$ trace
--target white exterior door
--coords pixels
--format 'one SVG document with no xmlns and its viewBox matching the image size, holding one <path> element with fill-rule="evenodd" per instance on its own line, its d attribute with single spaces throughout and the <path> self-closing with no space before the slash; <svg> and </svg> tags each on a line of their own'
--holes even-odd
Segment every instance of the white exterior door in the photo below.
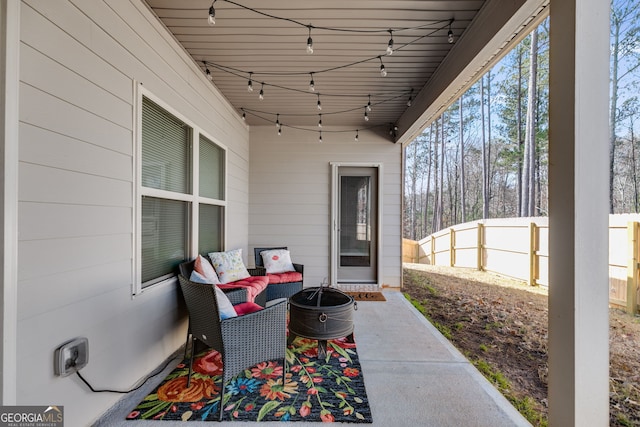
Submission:
<svg viewBox="0 0 640 427">
<path fill-rule="evenodd" d="M 379 230 L 379 165 L 337 165 L 333 166 L 332 217 L 333 230 L 332 235 L 332 283 L 339 284 L 354 284 L 359 283 L 378 284 Z"/>
</svg>

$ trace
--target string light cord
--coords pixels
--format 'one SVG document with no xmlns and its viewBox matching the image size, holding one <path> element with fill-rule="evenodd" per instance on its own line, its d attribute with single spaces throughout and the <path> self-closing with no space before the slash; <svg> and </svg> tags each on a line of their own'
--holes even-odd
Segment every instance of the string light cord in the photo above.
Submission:
<svg viewBox="0 0 640 427">
<path fill-rule="evenodd" d="M 387 123 L 383 123 L 381 124 L 377 124 L 364 127 L 359 127 L 356 129 L 328 130 L 324 128 L 321 132 L 326 133 L 351 133 L 358 132 L 361 130 L 368 130 L 390 125 Z M 270 118 L 261 115 L 261 113 L 257 113 L 253 110 L 242 108 L 241 110 L 247 114 L 253 116 L 271 124 L 276 122 Z M 280 122 L 280 127 L 285 127 L 302 131 L 313 132 L 318 133 L 317 126 L 313 129 L 309 127 L 305 127 L 293 125 L 289 125 L 283 122 Z M 265 112 L 263 114 L 273 115 L 274 114 Z"/>
<path fill-rule="evenodd" d="M 234 5 L 238 7 L 266 17 L 273 19 L 289 22 L 302 27 L 317 30 L 340 32 L 359 33 L 388 33 L 389 28 L 379 29 L 369 29 L 343 28 L 338 27 L 316 26 L 310 24 L 306 24 L 291 18 L 288 18 L 271 14 L 243 5 L 232 0 L 221 0 L 227 3 Z M 441 20 L 430 22 L 430 23 L 412 27 L 408 27 L 392 28 L 391 30 L 395 32 L 399 32 L 424 29 L 431 25 L 437 25 L 444 22 L 449 22 L 448 18 L 447 20 Z"/>
<path fill-rule="evenodd" d="M 278 113 L 273 113 L 268 111 L 264 111 L 243 107 L 241 107 L 241 111 L 261 114 L 276 115 L 294 117 L 316 117 L 319 113 L 292 113 L 288 114 Z M 406 90 L 401 94 L 379 101 L 370 103 L 372 107 L 386 103 L 403 97 L 406 95 L 411 93 L 411 90 Z M 356 111 L 361 109 L 363 107 L 360 106 L 352 108 L 338 111 L 325 112 L 322 113 L 323 116 L 341 114 Z"/>
<path fill-rule="evenodd" d="M 92 385 L 83 377 L 79 371 L 76 371 L 77 376 L 81 379 L 84 384 L 94 393 L 105 392 L 113 393 L 126 394 L 135 391 L 139 389 L 143 386 L 152 378 L 158 375 L 164 371 L 170 363 L 177 359 L 173 358 L 167 361 L 163 367 L 159 369 L 156 373 L 151 374 L 146 378 L 137 386 L 129 390 L 124 391 L 122 390 L 98 389 L 94 389 Z"/>
<path fill-rule="evenodd" d="M 377 55 L 372 57 L 336 66 L 318 70 L 310 71 L 302 71 L 296 72 L 292 71 L 276 72 L 252 72 L 253 75 L 258 76 L 284 76 L 282 77 L 325 73 L 351 67 L 372 61 L 378 60 L 382 55 Z M 427 37 L 431 36 L 437 32 L 447 28 L 453 20 L 447 20 L 445 25 L 435 29 L 431 32 L 394 48 L 394 52 L 400 51 L 405 48 Z M 208 61 L 203 61 L 204 64 L 214 67 L 222 71 L 239 73 L 243 77 L 249 73 L 249 71 L 244 70 Z"/>
</svg>

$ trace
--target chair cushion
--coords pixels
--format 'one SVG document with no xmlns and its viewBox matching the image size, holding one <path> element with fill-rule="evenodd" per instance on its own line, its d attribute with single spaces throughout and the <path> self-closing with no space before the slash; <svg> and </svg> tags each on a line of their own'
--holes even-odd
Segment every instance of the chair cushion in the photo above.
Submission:
<svg viewBox="0 0 640 427">
<path fill-rule="evenodd" d="M 293 272 L 289 272 L 274 274 L 267 274 L 269 280 L 269 284 L 276 284 L 296 282 L 300 282 L 304 279 L 302 273 L 295 271 Z"/>
<path fill-rule="evenodd" d="M 264 308 L 259 305 L 251 302 L 246 302 L 234 306 L 234 308 L 238 316 L 240 316 L 248 314 L 259 311 L 263 309 Z"/>
<path fill-rule="evenodd" d="M 194 272 L 196 272 L 200 275 L 207 279 L 207 282 L 201 282 L 204 283 L 219 284 L 220 282 L 218 277 L 213 267 L 210 262 L 200 255 L 199 254 L 194 263 Z M 197 281 L 195 280 L 192 279 L 192 281 Z"/>
<path fill-rule="evenodd" d="M 211 260 L 213 266 L 221 283 L 225 284 L 250 277 L 250 275 L 245 266 L 242 259 L 242 250 L 240 249 L 223 252 L 213 252 L 208 254 Z"/>
<path fill-rule="evenodd" d="M 275 249 L 271 250 L 262 251 L 261 254 L 266 272 L 274 274 L 295 271 L 294 267 L 291 260 L 289 251 L 284 249 Z"/>
<path fill-rule="evenodd" d="M 267 287 L 269 279 L 267 276 L 250 276 L 246 278 L 231 283 L 216 285 L 222 289 L 247 288 L 247 298 L 248 302 L 254 302 L 256 296 L 262 292 Z"/>
</svg>

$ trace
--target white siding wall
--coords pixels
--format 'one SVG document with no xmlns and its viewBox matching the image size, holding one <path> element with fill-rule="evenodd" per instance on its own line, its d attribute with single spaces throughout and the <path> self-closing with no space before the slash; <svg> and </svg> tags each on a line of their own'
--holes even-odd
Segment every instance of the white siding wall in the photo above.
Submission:
<svg viewBox="0 0 640 427">
<path fill-rule="evenodd" d="M 225 100 L 141 2 L 134 0 L 27 0 L 21 4 L 19 163 L 18 325 L 17 336 L 18 404 L 63 405 L 68 426 L 88 425 L 120 397 L 113 394 L 92 394 L 76 377 L 60 378 L 53 376 L 53 351 L 58 345 L 77 336 L 88 336 L 90 359 L 82 374 L 97 388 L 128 389 L 183 344 L 186 333 L 186 318 L 178 307 L 180 296 L 175 284 L 162 286 L 132 299 L 134 225 L 134 85 L 138 82 L 228 148 L 228 204 L 227 246 L 247 248 L 249 140 L 247 129 Z"/>
<path fill-rule="evenodd" d="M 254 247 L 273 246 L 288 246 L 292 253 L 293 262 L 304 264 L 304 286 L 318 286 L 323 279 L 330 277 L 330 250 L 331 162 L 383 163 L 383 198 L 382 227 L 383 252 L 379 258 L 382 265 L 382 284 L 399 288 L 401 275 L 401 146 L 391 143 L 385 134 L 379 135 L 371 131 L 359 131 L 359 142 L 354 141 L 355 132 L 335 133 L 328 132 L 329 128 L 323 128 L 323 143 L 318 143 L 318 132 L 308 132 L 286 128 L 280 137 L 273 126 L 252 126 L 251 133 L 249 244 L 252 254 Z"/>
</svg>

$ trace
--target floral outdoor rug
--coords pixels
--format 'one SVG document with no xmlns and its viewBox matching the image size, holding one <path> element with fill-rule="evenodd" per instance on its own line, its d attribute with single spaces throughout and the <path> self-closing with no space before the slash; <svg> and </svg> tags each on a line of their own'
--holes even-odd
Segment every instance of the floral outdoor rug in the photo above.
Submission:
<svg viewBox="0 0 640 427">
<path fill-rule="evenodd" d="M 266 361 L 248 369 L 228 382 L 223 397 L 224 412 L 223 421 L 310 421 L 372 423 L 372 418 L 355 345 L 343 339 L 327 341 L 327 358 L 318 361 L 317 341 L 298 337 L 286 351 L 285 376 L 286 380 L 283 386 L 283 366 L 278 361 Z M 190 389 L 186 389 L 188 373 L 188 358 L 179 364 L 155 390 L 150 394 L 128 415 L 127 419 L 179 420 L 186 421 L 218 421 L 222 367 L 221 356 L 217 351 L 210 349 L 195 356 Z"/>
</svg>

